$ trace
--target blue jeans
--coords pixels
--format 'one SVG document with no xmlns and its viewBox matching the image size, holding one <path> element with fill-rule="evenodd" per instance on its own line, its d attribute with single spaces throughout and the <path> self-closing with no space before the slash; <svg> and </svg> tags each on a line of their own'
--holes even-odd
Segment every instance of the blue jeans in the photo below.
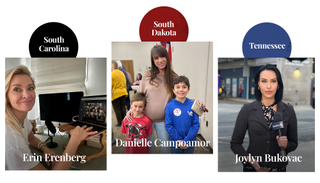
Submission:
<svg viewBox="0 0 320 183">
<path fill-rule="evenodd" d="M 171 154 L 193 154 L 194 150 L 194 147 L 190 147 L 186 149 L 182 149 L 178 147 L 179 148 L 171 147 L 170 148 Z"/>
<path fill-rule="evenodd" d="M 149 148 L 149 154 L 153 154 L 155 153 L 154 148 L 155 139 L 154 136 L 154 131 L 155 129 L 157 134 L 158 140 L 158 142 L 164 141 L 167 142 L 169 141 L 169 135 L 166 130 L 165 126 L 165 122 L 155 122 L 157 123 L 152 123 L 152 135 L 147 135 L 148 141 L 151 141 L 151 146 Z M 164 147 L 160 146 L 161 152 L 161 154 L 169 154 L 169 147 Z"/>
</svg>

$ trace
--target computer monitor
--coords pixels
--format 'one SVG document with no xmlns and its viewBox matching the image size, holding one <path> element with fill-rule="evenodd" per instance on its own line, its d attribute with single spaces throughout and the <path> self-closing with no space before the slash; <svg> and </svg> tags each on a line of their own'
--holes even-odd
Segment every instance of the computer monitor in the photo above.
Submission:
<svg viewBox="0 0 320 183">
<path fill-rule="evenodd" d="M 67 123 L 72 122 L 73 117 L 78 115 L 79 113 L 79 109 L 81 101 L 81 99 L 84 95 L 83 92 L 68 92 L 64 93 L 57 93 L 43 94 L 39 94 L 40 112 L 40 119 L 43 120 L 49 120 L 53 122 L 62 122 Z"/>
<path fill-rule="evenodd" d="M 95 96 L 84 96 L 81 101 L 79 112 L 79 120 L 83 121 L 90 122 L 97 124 L 104 125 L 106 124 L 106 95 L 97 95 Z"/>
</svg>

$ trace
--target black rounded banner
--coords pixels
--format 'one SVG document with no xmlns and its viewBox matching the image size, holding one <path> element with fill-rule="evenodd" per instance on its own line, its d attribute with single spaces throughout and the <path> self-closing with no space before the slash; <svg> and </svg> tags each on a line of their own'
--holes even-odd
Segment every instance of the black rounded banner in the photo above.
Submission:
<svg viewBox="0 0 320 183">
<path fill-rule="evenodd" d="M 31 57 L 76 57 L 78 50 L 78 42 L 76 37 L 74 33 L 70 28 L 63 24 L 56 22 L 51 22 L 44 24 L 37 28 L 32 35 L 30 39 L 29 46 L 29 50 Z"/>
</svg>

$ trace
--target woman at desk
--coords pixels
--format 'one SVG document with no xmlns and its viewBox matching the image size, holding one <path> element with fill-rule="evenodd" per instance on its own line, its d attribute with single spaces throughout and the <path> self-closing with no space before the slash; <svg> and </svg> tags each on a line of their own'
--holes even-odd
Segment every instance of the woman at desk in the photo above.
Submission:
<svg viewBox="0 0 320 183">
<path fill-rule="evenodd" d="M 35 84 L 30 72 L 25 66 L 18 66 L 6 72 L 5 77 L 5 121 L 6 125 L 5 130 L 5 141 L 6 139 L 5 148 L 6 149 L 5 156 L 5 170 L 44 170 L 46 169 L 31 152 L 28 146 L 30 145 L 33 147 L 43 151 L 44 155 L 48 154 L 51 156 L 57 154 L 44 145 L 40 140 L 33 135 L 32 126 L 27 117 L 28 112 L 33 108 L 35 101 L 36 94 L 35 93 Z M 71 136 L 68 144 L 62 156 L 70 155 L 71 156 L 75 155 L 77 149 L 81 141 L 85 139 L 87 136 L 96 134 L 98 132 L 90 132 L 91 128 L 81 127 L 78 126 L 70 132 Z M 52 170 L 69 170 L 73 161 L 60 161 L 58 162 L 52 162 Z"/>
<path fill-rule="evenodd" d="M 236 155 L 236 161 L 238 163 L 240 159 L 243 164 L 243 171 L 259 172 L 274 171 L 284 172 L 288 163 L 281 160 L 276 161 L 274 157 L 282 156 L 286 156 L 289 152 L 294 151 L 297 147 L 297 121 L 295 112 L 292 106 L 281 101 L 283 94 L 283 85 L 280 72 L 274 65 L 267 65 L 260 68 L 260 69 L 255 77 L 255 95 L 257 100 L 251 103 L 244 104 L 238 115 L 235 125 L 231 141 L 231 149 Z M 282 137 L 279 135 L 279 131 L 274 129 L 275 127 L 273 123 L 283 121 Z M 243 140 L 247 130 L 249 135 L 249 145 L 246 151 L 242 145 Z M 284 155 L 280 151 L 284 152 Z"/>
<path fill-rule="evenodd" d="M 140 85 L 140 83 L 142 79 L 142 76 L 139 72 L 136 77 L 136 81 L 132 84 L 134 85 L 137 86 L 135 85 Z"/>
</svg>

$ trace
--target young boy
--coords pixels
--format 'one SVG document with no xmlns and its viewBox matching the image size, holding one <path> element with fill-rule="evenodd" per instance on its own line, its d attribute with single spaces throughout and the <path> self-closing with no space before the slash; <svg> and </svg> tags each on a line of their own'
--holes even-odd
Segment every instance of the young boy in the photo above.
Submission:
<svg viewBox="0 0 320 183">
<path fill-rule="evenodd" d="M 173 87 L 173 93 L 175 94 L 175 98 L 173 99 L 167 104 L 165 112 L 165 123 L 166 129 L 169 134 L 169 140 L 171 141 L 171 145 L 170 149 L 172 154 L 192 154 L 194 151 L 194 147 L 192 146 L 192 142 L 196 141 L 196 136 L 200 126 L 199 122 L 199 118 L 197 114 L 191 110 L 193 104 L 192 100 L 186 97 L 190 90 L 190 86 L 188 78 L 184 76 L 180 76 L 174 79 L 172 89 Z"/>
<path fill-rule="evenodd" d="M 150 119 L 142 113 L 146 105 L 146 99 L 145 94 L 138 92 L 137 91 L 132 98 L 131 106 L 133 111 L 132 120 L 131 122 L 126 119 L 126 118 L 123 120 L 120 132 L 126 134 L 126 138 L 125 153 L 128 154 L 148 154 L 149 152 L 149 147 L 148 143 L 147 136 L 152 134 L 152 123 Z"/>
</svg>

